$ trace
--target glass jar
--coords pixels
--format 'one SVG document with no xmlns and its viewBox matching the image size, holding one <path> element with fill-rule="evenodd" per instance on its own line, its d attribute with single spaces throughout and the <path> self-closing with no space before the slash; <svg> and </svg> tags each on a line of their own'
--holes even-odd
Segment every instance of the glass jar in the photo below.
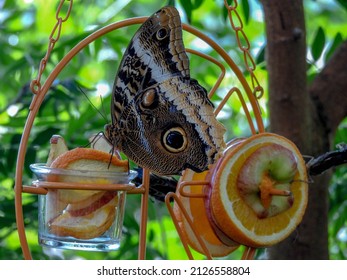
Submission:
<svg viewBox="0 0 347 280">
<path fill-rule="evenodd" d="M 33 164 L 29 166 L 36 176 L 38 180 L 32 183 L 38 185 L 44 182 L 50 182 L 47 186 L 48 192 L 46 195 L 39 195 L 39 233 L 38 231 L 39 244 L 53 248 L 95 251 L 107 251 L 119 249 L 122 230 L 126 196 L 126 186 L 131 187 L 130 182 L 138 174 L 134 171 L 127 172 L 74 170 L 53 168 L 48 167 L 43 164 Z M 119 188 L 103 188 L 111 190 L 103 190 L 102 185 L 119 185 Z M 93 184 L 97 185 L 95 189 L 90 188 Z M 84 185 L 88 185 L 88 190 L 83 189 Z"/>
</svg>

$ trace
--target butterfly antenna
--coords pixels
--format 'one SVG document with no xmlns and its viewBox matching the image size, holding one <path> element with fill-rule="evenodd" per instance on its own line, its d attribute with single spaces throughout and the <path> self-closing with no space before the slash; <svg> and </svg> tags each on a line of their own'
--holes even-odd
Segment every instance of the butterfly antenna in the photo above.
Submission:
<svg viewBox="0 0 347 280">
<path fill-rule="evenodd" d="M 108 170 L 109 169 L 111 164 L 115 149 L 115 145 L 113 144 L 111 149 L 110 152 L 110 158 L 108 166 Z"/>
<path fill-rule="evenodd" d="M 90 146 L 93 150 L 94 148 L 95 143 L 100 139 L 98 138 L 100 138 L 104 136 L 104 132 L 102 131 L 100 131 L 91 138 L 90 137 L 90 141 L 83 147 L 87 147 Z"/>
<path fill-rule="evenodd" d="M 99 114 L 107 123 L 108 121 L 102 104 L 103 112 L 100 111 L 93 103 L 83 89 L 78 85 L 77 86 L 82 93 L 86 98 L 90 104 Z"/>
<path fill-rule="evenodd" d="M 106 122 L 108 122 L 107 117 L 105 116 L 107 116 L 104 104 L 102 95 L 100 95 L 100 99 L 101 105 L 102 113 Z"/>
</svg>

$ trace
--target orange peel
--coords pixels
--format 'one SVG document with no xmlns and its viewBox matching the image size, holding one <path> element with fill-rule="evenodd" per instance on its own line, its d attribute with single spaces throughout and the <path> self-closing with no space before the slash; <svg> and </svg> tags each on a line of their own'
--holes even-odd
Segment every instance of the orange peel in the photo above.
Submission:
<svg viewBox="0 0 347 280">
<path fill-rule="evenodd" d="M 208 212 L 206 208 L 207 190 L 204 189 L 211 187 L 207 185 L 187 185 L 182 188 L 179 187 L 176 193 L 177 196 L 185 207 L 188 216 L 192 221 L 195 228 L 195 232 L 193 231 L 186 218 L 176 203 L 174 205 L 174 212 L 185 239 L 192 249 L 204 255 L 205 253 L 196 236 L 198 233 L 209 252 L 212 257 L 221 257 L 226 256 L 239 247 L 239 244 L 230 240 L 228 245 L 224 244 L 216 233 L 212 223 L 211 224 Z M 178 185 L 183 182 L 194 182 L 206 180 L 206 176 L 208 175 L 208 171 L 200 173 L 196 173 L 190 170 L 186 170 L 183 174 Z"/>
</svg>

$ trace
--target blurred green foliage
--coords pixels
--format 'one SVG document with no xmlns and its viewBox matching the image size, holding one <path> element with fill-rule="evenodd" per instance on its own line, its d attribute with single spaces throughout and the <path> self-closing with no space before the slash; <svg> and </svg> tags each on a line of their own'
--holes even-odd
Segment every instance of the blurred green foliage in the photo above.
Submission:
<svg viewBox="0 0 347 280">
<path fill-rule="evenodd" d="M 0 259 L 23 259 L 16 229 L 14 207 L 14 183 L 16 156 L 32 96 L 29 86 L 31 80 L 36 78 L 40 61 L 47 51 L 48 38 L 56 21 L 55 14 L 59 0 L 26 0 L 4 1 L 0 3 L 0 148 Z M 128 43 L 138 26 L 132 26 L 108 34 L 88 46 L 73 59 L 54 82 L 41 106 L 31 133 L 25 160 L 24 183 L 30 184 L 32 174 L 28 167 L 30 163 L 46 161 L 49 140 L 53 133 L 63 135 L 70 148 L 86 145 L 91 134 L 102 131 L 105 124 L 110 121 L 110 93 L 117 66 Z M 174 4 L 179 8 L 183 16 L 182 20 L 203 31 L 224 47 L 247 76 L 241 54 L 237 47 L 235 36 L 230 27 L 222 1 L 193 0 L 167 1 L 96 0 L 91 2 L 75 1 L 69 20 L 63 24 L 61 36 L 52 53 L 42 77 L 43 82 L 55 66 L 70 49 L 92 32 L 106 25 L 129 17 L 148 16 L 165 4 Z M 347 37 L 346 6 L 343 1 L 307 1 L 305 5 L 308 49 L 308 79 L 312 80 L 339 45 Z M 43 249 L 37 244 L 37 195 L 23 194 L 23 205 L 28 240 L 34 259 L 64 258 L 111 259 L 136 259 L 139 231 L 139 213 L 140 197 L 128 196 L 125 216 L 123 240 L 120 250 L 110 253 L 49 250 Z M 187 259 L 165 205 L 154 201 L 150 205 L 149 214 L 147 259 Z M 330 213 L 329 236 L 331 259 L 347 259 L 347 187 L 346 167 L 340 167 L 335 171 L 330 189 Z M 260 3 L 254 0 L 242 0 L 239 8 L 258 66 L 256 74 L 267 93 L 267 77 L 264 48 L 266 43 Z M 229 102 L 230 107 L 221 113 L 221 119 L 228 130 L 228 138 L 251 134 L 238 100 L 232 98 Z M 192 76 L 210 90 L 219 74 L 219 69 L 197 57 L 191 57 Z M 199 49 L 213 56 L 217 55 L 190 34 L 183 34 L 186 46 Z M 233 82 L 237 84 L 236 78 L 228 78 L 212 101 L 217 103 Z M 338 130 L 336 142 L 347 140 L 346 122 Z M 267 124 L 266 95 L 260 101 L 265 124 Z M 91 101 L 109 120 L 104 119 L 90 104 L 80 88 L 86 93 Z M 230 259 L 240 259 L 241 249 L 230 255 Z M 196 258 L 204 258 L 196 253 Z"/>
</svg>

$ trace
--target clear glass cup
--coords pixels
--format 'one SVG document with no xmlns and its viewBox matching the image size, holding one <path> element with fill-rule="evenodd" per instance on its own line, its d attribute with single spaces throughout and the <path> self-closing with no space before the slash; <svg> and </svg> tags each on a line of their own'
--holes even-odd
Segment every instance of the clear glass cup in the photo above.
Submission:
<svg viewBox="0 0 347 280">
<path fill-rule="evenodd" d="M 53 248 L 82 250 L 93 251 L 109 251 L 119 249 L 122 230 L 126 196 L 126 191 L 122 190 L 85 190 L 69 188 L 48 188 L 48 193 L 45 195 L 39 195 L 39 233 L 38 231 L 39 244 Z M 74 187 L 76 183 L 101 184 L 120 184 L 124 185 L 129 184 L 132 179 L 138 174 L 134 171 L 124 172 L 71 170 L 46 167 L 45 164 L 33 164 L 29 166 L 39 181 L 54 182 L 62 183 Z"/>
</svg>

